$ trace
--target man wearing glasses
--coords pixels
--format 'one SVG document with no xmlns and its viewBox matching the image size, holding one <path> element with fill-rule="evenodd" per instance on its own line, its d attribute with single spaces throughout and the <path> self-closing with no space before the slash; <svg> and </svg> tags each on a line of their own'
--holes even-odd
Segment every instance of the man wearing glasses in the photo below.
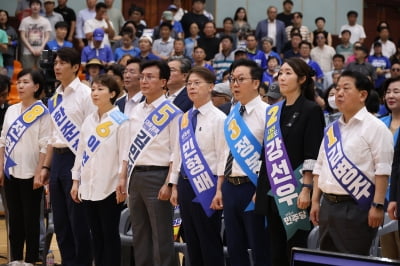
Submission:
<svg viewBox="0 0 400 266">
<path fill-rule="evenodd" d="M 225 138 L 230 149 L 226 150 L 227 161 L 225 168 L 224 177 L 218 180 L 217 192 L 213 200 L 213 205 L 216 209 L 223 208 L 224 214 L 228 251 L 231 265 L 250 265 L 248 251 L 249 247 L 252 251 L 252 256 L 255 265 L 268 265 L 269 263 L 265 222 L 264 217 L 254 213 L 252 199 L 255 194 L 257 179 L 260 163 L 261 147 L 263 139 L 266 117 L 266 109 L 268 105 L 259 98 L 259 89 L 261 82 L 262 70 L 254 61 L 247 59 L 242 59 L 233 63 L 231 75 L 229 79 L 232 91 L 238 102 L 233 108 L 225 121 Z"/>
<path fill-rule="evenodd" d="M 146 100 L 138 104 L 131 112 L 135 114 L 130 117 L 132 140 L 129 149 L 128 157 L 124 161 L 123 176 L 117 189 L 118 193 L 126 193 L 127 187 L 129 192 L 129 206 L 132 217 L 133 244 L 135 252 L 135 265 L 173 265 L 174 261 L 173 229 L 171 225 L 172 217 L 172 207 L 169 201 L 171 194 L 172 184 L 168 184 L 170 168 L 172 164 L 172 155 L 176 141 L 177 131 L 177 117 L 182 111 L 165 97 L 164 90 L 170 76 L 170 69 L 165 61 L 151 60 L 141 64 L 140 85 L 140 89 Z"/>
<path fill-rule="evenodd" d="M 311 43 L 311 37 L 310 32 L 307 26 L 303 25 L 302 26 L 302 22 L 303 14 L 300 12 L 294 12 L 293 15 L 293 20 L 292 18 L 293 25 L 288 26 L 286 27 L 286 31 L 287 37 L 290 42 L 291 38 L 290 34 L 292 29 L 295 28 L 299 29 L 302 37 L 302 40 L 305 40 Z"/>
</svg>

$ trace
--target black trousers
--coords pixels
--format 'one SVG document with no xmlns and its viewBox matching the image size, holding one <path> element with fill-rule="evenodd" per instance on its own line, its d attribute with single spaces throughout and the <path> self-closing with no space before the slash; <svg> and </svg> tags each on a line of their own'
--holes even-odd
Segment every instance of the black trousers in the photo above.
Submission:
<svg viewBox="0 0 400 266">
<path fill-rule="evenodd" d="M 117 204 L 116 201 L 116 193 L 114 192 L 105 199 L 98 201 L 94 201 L 84 200 L 83 203 L 89 225 L 92 235 L 94 251 L 95 266 L 102 266 L 113 265 L 117 266 L 121 264 L 121 244 L 119 230 L 120 215 L 123 203 Z"/>
<path fill-rule="evenodd" d="M 9 215 L 9 234 L 11 257 L 11 261 L 18 260 L 23 260 L 23 256 L 24 242 L 26 245 L 25 262 L 32 263 L 38 261 L 39 247 L 40 223 L 39 219 L 40 215 L 40 205 L 43 192 L 43 188 L 40 188 L 33 190 L 33 178 L 27 179 L 20 179 L 10 176 L 10 179 L 5 178 L 5 193 Z"/>
</svg>

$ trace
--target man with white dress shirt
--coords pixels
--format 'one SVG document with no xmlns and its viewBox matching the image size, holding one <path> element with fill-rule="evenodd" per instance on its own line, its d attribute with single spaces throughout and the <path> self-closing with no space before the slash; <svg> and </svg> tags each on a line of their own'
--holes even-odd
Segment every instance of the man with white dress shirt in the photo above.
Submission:
<svg viewBox="0 0 400 266">
<path fill-rule="evenodd" d="M 121 113 L 122 112 L 130 118 L 134 115 L 132 111 L 141 101 L 143 101 L 144 97 L 140 90 L 139 75 L 140 77 L 140 66 L 141 60 L 138 58 L 134 58 L 127 61 L 127 64 L 123 73 L 123 81 L 124 87 L 127 93 L 125 96 L 118 100 L 117 100 L 116 104 L 120 109 Z"/>
<path fill-rule="evenodd" d="M 95 9 L 96 14 L 94 18 L 87 20 L 84 24 L 84 32 L 85 36 L 88 41 L 89 45 L 93 43 L 93 34 L 94 30 L 98 28 L 102 28 L 104 31 L 104 35 L 103 44 L 111 47 L 110 39 L 114 39 L 113 38 L 115 34 L 114 27 L 112 23 L 107 14 L 107 7 L 105 3 L 101 2 L 100 2 L 96 4 Z"/>
<path fill-rule="evenodd" d="M 84 48 L 83 47 L 88 44 L 87 43 L 86 37 L 84 31 L 84 25 L 87 20 L 94 18 L 96 14 L 95 7 L 97 0 L 86 0 L 87 8 L 80 10 L 77 17 L 76 26 L 76 36 L 75 36 L 78 41 L 80 50 Z"/>
<path fill-rule="evenodd" d="M 168 99 L 169 99 L 178 107 L 184 112 L 188 111 L 193 105 L 192 101 L 189 99 L 186 87 L 186 81 L 187 75 L 191 68 L 191 63 L 189 59 L 181 58 L 169 60 L 168 65 L 170 69 L 171 74 L 167 84 L 168 89 L 166 95 Z"/>
<path fill-rule="evenodd" d="M 352 10 L 347 13 L 348 24 L 342 25 L 340 29 L 340 33 L 344 30 L 348 30 L 351 32 L 350 43 L 354 44 L 354 43 L 358 41 L 362 43 L 363 43 L 366 37 L 365 31 L 363 26 L 357 23 L 357 20 L 358 14 L 356 11 Z M 339 38 L 341 38 L 341 35 L 339 35 Z"/>
<path fill-rule="evenodd" d="M 52 119 L 52 133 L 49 142 L 48 149 L 41 175 L 47 178 L 50 171 L 50 190 L 55 232 L 57 237 L 57 241 L 61 254 L 62 264 L 70 266 L 83 265 L 88 266 L 92 264 L 92 254 L 89 228 L 87 223 L 82 205 L 74 202 L 70 195 L 72 184 L 71 170 L 73 166 L 79 140 L 80 128 L 85 118 L 96 110 L 90 97 L 91 89 L 82 83 L 77 76 L 80 66 L 80 55 L 78 51 L 72 48 L 61 48 L 57 53 L 54 62 L 54 70 L 56 79 L 61 82 L 54 95 L 49 100 L 48 106 Z"/>
<path fill-rule="evenodd" d="M 253 61 L 248 59 L 240 59 L 232 64 L 230 80 L 230 85 L 234 96 L 238 103 L 233 107 L 225 122 L 225 138 L 229 147 L 226 151 L 227 159 L 223 178 L 218 179 L 217 191 L 212 203 L 215 209 L 223 209 L 228 250 L 231 266 L 250 265 L 248 249 L 252 250 L 252 257 L 255 265 L 268 265 L 269 260 L 265 222 L 265 216 L 255 213 L 252 202 L 256 189 L 262 145 L 264 134 L 267 104 L 260 99 L 259 92 L 263 70 Z"/>
<path fill-rule="evenodd" d="M 318 32 L 315 37 L 317 41 L 317 46 L 311 49 L 311 59 L 319 64 L 323 72 L 326 73 L 332 70 L 333 67 L 332 62 L 333 56 L 334 56 L 336 52 L 334 48 L 326 44 L 326 38 L 323 32 Z"/>
<path fill-rule="evenodd" d="M 129 192 L 129 205 L 131 216 L 133 236 L 133 243 L 135 258 L 135 265 L 153 265 L 166 266 L 173 265 L 175 258 L 174 252 L 172 222 L 172 207 L 169 201 L 171 194 L 172 185 L 168 184 L 174 149 L 176 144 L 177 129 L 177 118 L 182 112 L 167 99 L 164 93 L 170 74 L 170 70 L 166 62 L 157 60 L 149 60 L 141 64 L 140 88 L 146 100 L 138 104 L 133 111 L 134 115 L 130 118 L 131 135 L 126 137 L 132 138 L 126 160 L 128 181 L 126 185 Z"/>
<path fill-rule="evenodd" d="M 272 39 L 275 49 L 276 47 L 276 52 L 280 53 L 282 51 L 283 47 L 287 41 L 287 38 L 285 30 L 285 26 L 284 22 L 276 19 L 277 15 L 277 8 L 274 6 L 269 6 L 267 10 L 267 14 L 268 18 L 260 21 L 257 25 L 255 33 L 259 46 L 259 50 L 262 50 L 262 41 L 261 41 L 263 37 L 268 37 Z"/>
<path fill-rule="evenodd" d="M 382 44 L 382 55 L 388 58 L 389 58 L 396 53 L 396 45 L 390 40 L 389 39 L 389 28 L 385 27 L 380 27 L 379 30 L 379 37 L 381 37 L 377 40 Z M 370 55 L 373 55 L 374 53 L 374 48 L 372 44 L 371 46 Z"/>
<path fill-rule="evenodd" d="M 385 195 L 388 184 L 388 177 L 391 173 L 391 169 L 393 154 L 393 136 L 384 123 L 368 112 L 365 106 L 365 102 L 374 84 L 364 75 L 355 71 L 344 71 L 338 81 L 335 98 L 336 104 L 342 115 L 337 121 L 329 125 L 325 130 L 325 135 L 321 144 L 317 162 L 313 170 L 314 178 L 314 186 L 310 216 L 312 222 L 319 227 L 320 249 L 328 251 L 365 255 L 369 255 L 370 246 L 375 238 L 379 226 L 383 224 Z M 319 199 L 323 197 L 321 205 Z"/>
</svg>

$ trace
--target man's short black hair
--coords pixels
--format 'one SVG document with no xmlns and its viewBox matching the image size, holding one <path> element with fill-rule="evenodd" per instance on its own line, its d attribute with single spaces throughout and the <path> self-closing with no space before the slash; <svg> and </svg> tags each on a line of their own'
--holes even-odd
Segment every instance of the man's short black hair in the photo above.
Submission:
<svg viewBox="0 0 400 266">
<path fill-rule="evenodd" d="M 58 21 L 55 25 L 55 29 L 61 28 L 65 28 L 68 29 L 69 27 L 68 23 L 64 21 Z"/>
<path fill-rule="evenodd" d="M 354 10 L 351 10 L 347 12 L 347 17 L 354 15 L 354 16 L 358 17 L 358 12 Z"/>
<path fill-rule="evenodd" d="M 95 8 L 96 12 L 98 11 L 102 8 L 107 9 L 107 7 L 105 3 L 104 2 L 100 2 L 96 4 Z"/>
</svg>

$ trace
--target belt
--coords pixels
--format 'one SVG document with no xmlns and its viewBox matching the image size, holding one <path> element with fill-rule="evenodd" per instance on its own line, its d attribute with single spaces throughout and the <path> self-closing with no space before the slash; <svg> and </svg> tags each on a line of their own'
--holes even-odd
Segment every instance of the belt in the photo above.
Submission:
<svg viewBox="0 0 400 266">
<path fill-rule="evenodd" d="M 252 181 L 246 176 L 228 176 L 230 177 L 226 177 L 228 182 L 234 185 L 238 185 L 250 182 Z"/>
<path fill-rule="evenodd" d="M 133 170 L 134 171 L 155 171 L 168 170 L 169 168 L 169 166 L 161 166 L 147 165 L 149 166 L 145 165 L 141 165 L 139 166 L 135 166 Z"/>
<path fill-rule="evenodd" d="M 345 202 L 346 201 L 353 201 L 354 199 L 349 195 L 340 195 L 324 193 L 323 192 L 323 196 L 329 201 L 333 203 Z"/>
<path fill-rule="evenodd" d="M 53 147 L 53 151 L 58 154 L 62 154 L 72 152 L 68 147 L 61 148 Z"/>
</svg>

